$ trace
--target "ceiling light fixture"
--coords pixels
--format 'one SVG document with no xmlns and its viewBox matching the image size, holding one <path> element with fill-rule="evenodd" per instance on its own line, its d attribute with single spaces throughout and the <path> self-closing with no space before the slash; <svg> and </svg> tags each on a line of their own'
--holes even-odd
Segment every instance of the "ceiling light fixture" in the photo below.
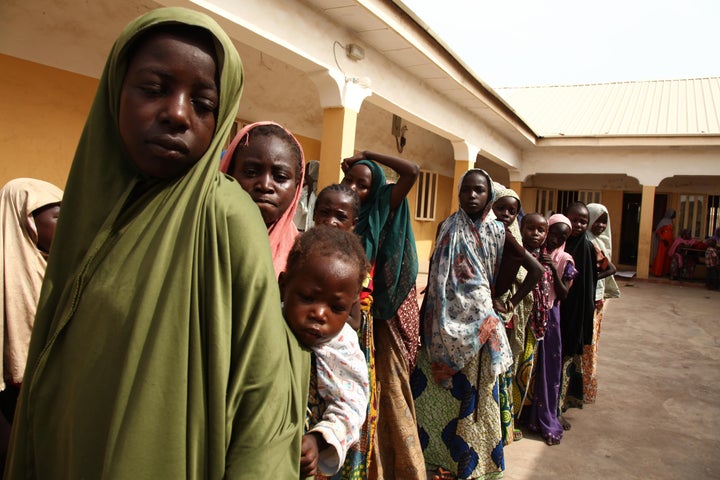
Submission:
<svg viewBox="0 0 720 480">
<path fill-rule="evenodd" d="M 353 43 L 349 43 L 345 48 L 346 50 L 346 54 L 351 60 L 358 61 L 364 59 L 365 55 L 365 52 L 363 48 L 357 44 Z"/>
</svg>

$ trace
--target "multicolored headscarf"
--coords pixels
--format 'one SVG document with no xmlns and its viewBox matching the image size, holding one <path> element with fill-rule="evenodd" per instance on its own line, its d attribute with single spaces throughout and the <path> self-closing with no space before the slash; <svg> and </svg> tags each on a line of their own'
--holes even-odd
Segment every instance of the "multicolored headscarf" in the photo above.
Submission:
<svg viewBox="0 0 720 480">
<path fill-rule="evenodd" d="M 492 374 L 500 374 L 512 365 L 512 354 L 503 325 L 493 307 L 493 287 L 502 256 L 505 239 L 505 230 L 501 222 L 487 218 L 495 195 L 491 178 L 484 170 L 471 169 L 460 179 L 460 187 L 466 175 L 478 172 L 487 178 L 490 191 L 487 204 L 480 218 L 475 223 L 462 208 L 442 222 L 431 262 L 424 314 L 424 337 L 431 362 L 445 364 L 455 371 L 462 370 L 485 346 L 490 354 Z"/>
<path fill-rule="evenodd" d="M 268 228 L 268 232 L 275 271 L 277 277 L 285 269 L 288 255 L 299 232 L 293 221 L 297 207 L 302 191 L 305 168 L 304 153 L 301 145 L 291 132 L 275 122 L 269 121 L 262 121 L 246 125 L 237 133 L 224 154 L 220 164 L 220 171 L 227 174 L 238 146 L 242 141 L 245 146 L 249 141 L 250 133 L 254 128 L 264 125 L 272 125 L 282 128 L 298 146 L 301 154 L 301 169 L 292 203 L 289 207 L 275 223 Z"/>
</svg>

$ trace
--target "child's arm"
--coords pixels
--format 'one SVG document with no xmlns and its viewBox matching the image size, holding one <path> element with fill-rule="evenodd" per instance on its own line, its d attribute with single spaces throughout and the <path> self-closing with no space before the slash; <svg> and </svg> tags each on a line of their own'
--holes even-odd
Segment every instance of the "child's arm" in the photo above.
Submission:
<svg viewBox="0 0 720 480">
<path fill-rule="evenodd" d="M 527 270 L 527 274 L 524 280 L 513 295 L 506 301 L 506 305 L 496 306 L 497 311 L 501 313 L 507 313 L 520 303 L 532 290 L 542 277 L 543 269 L 539 262 L 517 242 L 511 234 L 506 231 L 505 244 L 495 287 L 495 297 L 497 298 L 509 290 L 510 286 L 516 277 L 520 265 Z"/>
<path fill-rule="evenodd" d="M 596 264 L 597 266 L 597 280 L 601 280 L 607 277 L 616 273 L 617 269 L 612 263 L 610 258 L 606 255 L 604 251 L 599 248 L 594 242 L 593 247 L 597 260 Z"/>
<path fill-rule="evenodd" d="M 549 267 L 553 275 L 553 285 L 555 290 L 555 294 L 558 300 L 563 300 L 567 297 L 572 281 L 573 280 L 563 278 L 564 272 L 558 272 L 554 263 L 550 255 L 545 253 L 540 256 L 541 263 Z"/>
<path fill-rule="evenodd" d="M 329 342 L 314 350 L 316 360 L 318 392 L 327 406 L 319 422 L 311 427 L 308 433 L 313 433 L 322 437 L 328 448 L 319 448 L 318 463 L 318 472 L 325 475 L 332 475 L 338 471 L 344 462 L 348 447 L 359 441 L 360 431 L 366 416 L 369 394 L 368 372 L 365 357 L 359 345 L 356 334 L 349 325 L 345 325 L 339 335 Z"/>
<path fill-rule="evenodd" d="M 344 159 L 342 163 L 343 171 L 347 171 L 354 163 L 360 160 L 365 159 L 371 160 L 384 165 L 390 168 L 400 175 L 392 190 L 390 198 L 390 206 L 391 210 L 395 210 L 407 196 L 415 183 L 419 174 L 420 169 L 418 165 L 407 160 L 392 156 L 370 151 L 363 151 L 351 157 Z"/>
</svg>

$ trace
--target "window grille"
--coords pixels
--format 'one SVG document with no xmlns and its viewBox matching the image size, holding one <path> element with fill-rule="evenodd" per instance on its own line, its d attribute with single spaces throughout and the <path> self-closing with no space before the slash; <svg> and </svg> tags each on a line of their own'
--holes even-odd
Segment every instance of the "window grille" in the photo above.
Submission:
<svg viewBox="0 0 720 480">
<path fill-rule="evenodd" d="M 680 199 L 678 215 L 679 221 L 678 221 L 676 234 L 683 229 L 690 229 L 692 238 L 704 238 L 703 224 L 705 219 L 704 216 L 704 205 L 705 195 L 681 194 Z"/>
<path fill-rule="evenodd" d="M 415 211 L 415 219 L 422 221 L 434 221 L 436 212 L 436 204 L 438 181 L 438 175 L 439 174 L 421 169 L 417 183 L 417 191 Z"/>
<path fill-rule="evenodd" d="M 555 189 L 538 189 L 536 199 L 536 211 L 545 215 L 547 215 L 551 212 L 556 212 L 556 202 L 555 200 L 557 192 Z"/>
<path fill-rule="evenodd" d="M 591 203 L 601 203 L 601 192 L 599 191 L 582 190 L 574 191 L 558 190 L 558 199 L 556 207 L 556 212 L 564 213 L 567 206 L 574 202 L 579 201 L 586 204 Z"/>
<path fill-rule="evenodd" d="M 578 193 L 578 200 L 586 204 L 593 203 L 601 203 L 601 191 L 596 191 L 580 190 Z"/>
<path fill-rule="evenodd" d="M 707 198 L 707 206 L 706 223 L 707 227 L 706 232 L 706 236 L 712 236 L 717 228 L 720 227 L 720 195 L 709 195 Z"/>
</svg>

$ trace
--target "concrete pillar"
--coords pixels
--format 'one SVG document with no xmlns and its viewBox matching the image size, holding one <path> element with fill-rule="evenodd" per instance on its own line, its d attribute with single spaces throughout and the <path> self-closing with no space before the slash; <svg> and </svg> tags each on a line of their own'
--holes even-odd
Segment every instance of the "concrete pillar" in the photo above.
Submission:
<svg viewBox="0 0 720 480">
<path fill-rule="evenodd" d="M 460 180 L 465 173 L 469 170 L 473 168 L 474 164 L 474 160 L 456 160 L 454 166 L 453 189 L 451 207 L 451 212 L 456 212 L 459 208 L 459 202 L 458 198 L 459 192 L 459 184 Z"/>
<path fill-rule="evenodd" d="M 320 165 L 318 183 L 318 191 L 331 184 L 338 183 L 343 177 L 341 166 L 342 159 L 352 156 L 354 151 L 357 116 L 357 112 L 340 106 L 339 108 L 326 108 L 323 112 L 323 122 L 320 155 Z"/>
<path fill-rule="evenodd" d="M 480 148 L 461 140 L 452 142 L 454 153 L 455 162 L 454 167 L 453 186 L 451 204 L 451 212 L 457 211 L 459 207 L 458 195 L 459 193 L 459 183 L 460 179 L 466 172 L 474 167 Z"/>
<path fill-rule="evenodd" d="M 637 266 L 637 278 L 646 280 L 649 276 L 649 272 L 651 245 L 653 231 L 653 227 L 652 223 L 653 217 L 654 200 L 656 187 L 654 186 L 643 185 L 642 189 L 639 236 L 638 243 Z"/>
<path fill-rule="evenodd" d="M 343 176 L 341 165 L 342 159 L 354 155 L 355 138 L 358 112 L 365 98 L 372 94 L 372 90 L 364 84 L 358 83 L 355 79 L 347 78 L 340 71 L 322 70 L 308 75 L 317 87 L 323 112 L 323 126 L 320 151 L 320 164 L 318 176 L 318 190 L 341 180 Z"/>
<path fill-rule="evenodd" d="M 522 198 L 523 181 L 516 181 L 510 180 L 509 184 L 509 188 L 515 191 L 518 195 L 518 197 Z"/>
</svg>

